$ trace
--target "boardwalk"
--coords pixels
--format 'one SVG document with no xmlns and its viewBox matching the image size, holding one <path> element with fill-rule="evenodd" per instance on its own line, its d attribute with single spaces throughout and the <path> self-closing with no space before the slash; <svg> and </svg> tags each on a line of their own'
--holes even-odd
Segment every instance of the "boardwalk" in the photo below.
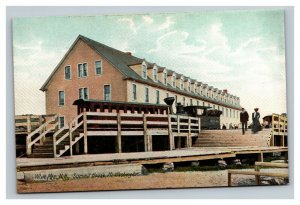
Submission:
<svg viewBox="0 0 300 205">
<path fill-rule="evenodd" d="M 212 159 L 216 159 L 231 158 L 236 156 L 236 154 L 257 154 L 259 155 L 264 153 L 279 152 L 286 152 L 289 150 L 284 147 L 252 147 L 215 147 L 197 148 L 193 148 L 169 151 L 146 152 L 101 154 L 90 155 L 76 155 L 57 158 L 17 158 L 16 161 L 18 170 L 29 168 L 35 169 L 41 169 L 44 165 L 45 168 L 58 167 L 73 167 L 82 165 L 86 167 L 88 162 L 90 166 L 120 163 L 128 163 L 151 164 L 159 163 L 176 162 L 191 161 Z"/>
</svg>

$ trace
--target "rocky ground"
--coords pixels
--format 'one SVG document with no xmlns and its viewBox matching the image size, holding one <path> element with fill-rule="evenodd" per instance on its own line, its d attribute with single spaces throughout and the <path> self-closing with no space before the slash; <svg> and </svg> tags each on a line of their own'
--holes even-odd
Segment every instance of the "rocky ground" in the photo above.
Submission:
<svg viewBox="0 0 300 205">
<path fill-rule="evenodd" d="M 156 173 L 151 173 L 147 175 L 127 177 L 116 177 L 94 178 L 89 178 L 77 180 L 57 181 L 38 183 L 29 183 L 18 181 L 17 184 L 17 189 L 19 193 L 44 192 L 57 192 L 80 191 L 114 190 L 139 189 L 149 189 L 172 188 L 220 187 L 226 187 L 228 183 L 227 178 L 227 170 L 222 170 L 218 171 L 198 171 L 178 172 Z M 246 186 L 255 185 L 255 176 L 239 175 L 232 175 L 232 186 Z M 269 178 L 263 178 L 265 179 L 262 183 L 266 185 L 285 184 L 288 182 L 279 179 Z M 287 172 L 289 169 L 268 169 L 265 171 L 280 172 Z"/>
</svg>

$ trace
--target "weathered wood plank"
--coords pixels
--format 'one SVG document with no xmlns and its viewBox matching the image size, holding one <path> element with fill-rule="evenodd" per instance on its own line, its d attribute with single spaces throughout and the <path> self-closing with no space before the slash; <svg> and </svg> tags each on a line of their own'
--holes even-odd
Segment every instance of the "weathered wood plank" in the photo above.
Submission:
<svg viewBox="0 0 300 205">
<path fill-rule="evenodd" d="M 270 167 L 283 168 L 287 168 L 289 167 L 288 163 L 280 163 L 264 162 L 255 162 L 255 166 Z"/>
<path fill-rule="evenodd" d="M 279 173 L 275 172 L 277 173 L 270 172 L 254 171 L 237 170 L 228 170 L 228 173 L 233 174 L 250 175 L 258 176 L 262 176 L 279 177 L 283 177 L 285 178 L 289 176 L 288 173 Z"/>
</svg>

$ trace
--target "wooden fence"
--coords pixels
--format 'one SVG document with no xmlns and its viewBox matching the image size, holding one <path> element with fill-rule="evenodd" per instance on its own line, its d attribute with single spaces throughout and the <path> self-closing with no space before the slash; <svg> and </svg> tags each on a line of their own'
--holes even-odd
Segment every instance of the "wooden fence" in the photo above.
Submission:
<svg viewBox="0 0 300 205">
<path fill-rule="evenodd" d="M 272 127 L 271 140 L 270 144 L 271 146 L 275 146 L 276 145 L 275 142 L 277 137 L 279 137 L 280 141 L 279 146 L 283 146 L 283 147 L 287 146 L 287 139 L 288 131 L 287 116 L 285 115 L 272 114 Z M 286 141 L 285 139 L 286 137 Z"/>
<path fill-rule="evenodd" d="M 122 136 L 144 136 L 144 141 L 145 151 L 152 151 L 152 135 L 169 135 L 169 146 L 171 150 L 176 148 L 175 147 L 174 137 L 186 137 L 186 146 L 191 148 L 192 142 L 191 138 L 198 136 L 200 129 L 200 118 L 176 115 L 152 114 L 113 113 L 89 112 L 84 112 L 73 120 L 68 127 L 61 128 L 54 135 L 53 143 L 55 152 L 55 157 L 61 156 L 65 152 L 70 149 L 70 156 L 73 152 L 72 147 L 80 138 L 84 137 L 84 153 L 88 153 L 88 143 L 87 136 L 116 136 L 116 149 L 120 154 L 122 151 L 121 140 Z M 70 143 L 64 147 L 65 149 L 56 153 L 57 147 L 60 143 L 67 139 L 69 137 Z M 78 136 L 74 135 L 74 131 L 78 129 L 79 131 Z M 60 133 L 64 133 L 61 137 L 57 137 Z M 69 131 L 63 132 L 64 130 L 69 129 Z"/>
</svg>

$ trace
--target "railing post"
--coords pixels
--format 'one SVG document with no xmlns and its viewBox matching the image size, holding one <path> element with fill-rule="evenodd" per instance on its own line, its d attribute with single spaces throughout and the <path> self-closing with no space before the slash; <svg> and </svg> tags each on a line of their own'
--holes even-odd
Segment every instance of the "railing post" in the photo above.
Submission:
<svg viewBox="0 0 300 205">
<path fill-rule="evenodd" d="M 31 142 L 31 138 L 28 138 L 27 136 L 26 141 L 26 152 L 27 156 L 31 154 L 31 146 L 29 146 Z"/>
<path fill-rule="evenodd" d="M 84 132 L 84 153 L 87 154 L 88 152 L 88 146 L 87 142 L 88 144 L 87 135 L 87 115 L 86 111 L 84 111 L 83 118 Z"/>
<path fill-rule="evenodd" d="M 121 132 L 121 116 L 119 112 L 117 114 L 117 134 L 116 147 L 116 151 L 119 153 L 123 152 L 122 151 L 122 147 Z"/>
<path fill-rule="evenodd" d="M 180 125 L 180 115 L 177 115 L 177 128 L 178 136 L 177 147 L 180 148 L 181 148 L 181 140 Z"/>
<path fill-rule="evenodd" d="M 56 150 L 56 136 L 54 133 L 53 138 L 53 155 L 55 159 L 57 157 Z"/>
<path fill-rule="evenodd" d="M 188 117 L 188 128 L 187 143 L 187 148 L 190 148 L 191 146 L 191 119 L 189 115 Z"/>
<path fill-rule="evenodd" d="M 148 148 L 148 142 L 149 144 L 148 140 L 147 127 L 147 116 L 144 112 L 143 117 L 143 122 L 144 136 L 144 150 L 146 151 L 150 151 Z"/>
<path fill-rule="evenodd" d="M 275 123 L 274 118 L 274 114 L 272 114 L 272 126 L 271 135 L 270 146 L 274 146 L 274 127 Z"/>
<path fill-rule="evenodd" d="M 28 114 L 27 119 L 27 133 L 28 135 L 31 131 L 31 118 Z"/>
<path fill-rule="evenodd" d="M 173 148 L 174 146 L 173 147 L 174 142 L 174 138 L 172 130 L 171 117 L 169 113 L 168 116 L 168 126 L 169 140 L 169 144 L 170 150 L 171 150 L 175 149 Z"/>
<path fill-rule="evenodd" d="M 72 143 L 72 120 L 69 124 L 69 144 L 70 148 L 69 146 L 70 152 L 70 156 L 74 155 L 73 154 Z"/>
<path fill-rule="evenodd" d="M 198 117 L 198 133 L 202 132 L 201 131 L 201 119 L 202 118 Z"/>
</svg>

